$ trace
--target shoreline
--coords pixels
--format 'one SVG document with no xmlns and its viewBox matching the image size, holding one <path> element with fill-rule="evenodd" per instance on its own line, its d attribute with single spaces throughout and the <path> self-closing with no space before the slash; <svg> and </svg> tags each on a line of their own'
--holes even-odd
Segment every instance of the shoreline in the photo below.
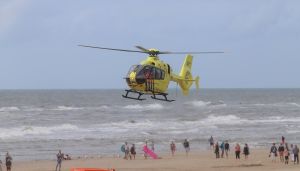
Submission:
<svg viewBox="0 0 300 171">
<path fill-rule="evenodd" d="M 262 149 L 257 149 L 251 150 L 250 148 L 250 154 L 249 159 L 245 160 L 242 154 L 240 160 L 236 160 L 232 151 L 229 154 L 229 158 L 224 158 L 216 159 L 214 153 L 210 150 L 190 152 L 188 157 L 182 152 L 177 152 L 174 157 L 167 153 L 160 155 L 161 159 L 144 159 L 139 153 L 136 157 L 136 160 L 126 160 L 121 157 L 119 158 L 110 157 L 92 158 L 83 158 L 63 161 L 62 166 L 62 171 L 69 171 L 72 167 L 95 168 L 113 168 L 117 171 L 144 171 L 155 170 L 159 171 L 170 170 L 186 170 L 193 171 L 206 170 L 210 171 L 225 170 L 243 170 L 247 171 L 258 170 L 266 171 L 283 170 L 288 170 L 295 171 L 300 169 L 300 165 L 295 165 L 291 163 L 287 165 L 280 163 L 278 157 L 276 163 L 272 163 L 268 155 L 270 150 Z M 17 161 L 13 162 L 13 171 L 48 171 L 55 170 L 56 162 L 55 160 L 35 160 L 33 161 Z"/>
</svg>

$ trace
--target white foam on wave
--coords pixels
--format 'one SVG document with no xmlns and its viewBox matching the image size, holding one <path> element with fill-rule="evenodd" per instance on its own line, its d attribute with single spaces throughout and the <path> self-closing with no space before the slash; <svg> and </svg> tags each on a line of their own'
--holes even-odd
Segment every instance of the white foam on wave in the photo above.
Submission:
<svg viewBox="0 0 300 171">
<path fill-rule="evenodd" d="M 20 108 L 13 106 L 9 106 L 11 107 L 2 107 L 0 108 L 0 112 L 9 112 L 16 111 L 20 111 Z"/>
<path fill-rule="evenodd" d="M 58 107 L 51 110 L 63 111 L 78 110 L 84 109 L 79 107 L 65 106 L 56 106 Z"/>
<path fill-rule="evenodd" d="M 186 102 L 185 104 L 194 106 L 195 107 L 226 107 L 227 105 L 222 101 L 221 100 L 216 102 L 207 101 L 195 100 L 194 101 Z"/>
<path fill-rule="evenodd" d="M 130 105 L 124 106 L 125 109 L 136 110 L 160 110 L 164 108 L 165 107 L 160 104 L 156 103 L 152 104 L 142 105 L 138 104 L 134 105 Z"/>
<path fill-rule="evenodd" d="M 235 115 L 227 115 L 221 116 L 209 115 L 208 117 L 202 120 L 201 119 L 201 123 L 205 124 L 220 125 L 220 124 L 223 125 L 240 124 L 242 124 L 249 121 L 248 119 L 243 119 Z"/>
<path fill-rule="evenodd" d="M 296 103 L 288 103 L 288 104 L 293 106 L 300 107 L 300 104 Z"/>
<path fill-rule="evenodd" d="M 26 126 L 11 128 L 0 128 L 0 139 L 14 138 L 27 136 L 30 135 L 44 135 L 55 134 L 62 131 L 73 131 L 78 129 L 78 127 L 74 125 L 70 124 L 64 124 L 60 125 L 47 127 L 37 126 Z"/>
</svg>

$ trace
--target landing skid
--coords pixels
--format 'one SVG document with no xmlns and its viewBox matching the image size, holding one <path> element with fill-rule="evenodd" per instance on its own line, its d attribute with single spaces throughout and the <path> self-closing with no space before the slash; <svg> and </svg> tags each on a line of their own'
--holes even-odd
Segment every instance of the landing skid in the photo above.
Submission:
<svg viewBox="0 0 300 171">
<path fill-rule="evenodd" d="M 152 93 L 154 94 L 151 96 L 152 99 L 164 101 L 171 102 L 176 101 L 174 100 L 169 100 L 167 97 L 168 94 L 166 93 L 162 93 L 156 94 Z M 161 96 L 165 97 L 163 98 L 159 98 L 155 97 L 158 95 Z"/>
<path fill-rule="evenodd" d="M 147 100 L 140 97 L 145 94 L 134 90 L 124 90 L 126 91 L 126 95 L 122 95 L 123 98 L 133 99 L 134 100 L 138 100 L 142 101 L 143 100 Z M 136 97 L 129 97 L 128 95 L 129 93 L 133 93 L 138 94 L 138 95 L 137 99 Z"/>
<path fill-rule="evenodd" d="M 146 100 L 145 98 L 141 98 L 142 95 L 148 95 L 150 94 L 146 94 L 135 90 L 130 90 L 132 89 L 128 90 L 124 90 L 126 91 L 126 94 L 121 96 L 124 98 L 136 100 L 143 101 L 141 100 Z M 156 93 L 152 92 L 151 98 L 155 100 L 159 100 L 168 102 L 172 102 L 176 100 L 169 100 L 167 97 L 168 94 L 166 93 Z M 129 93 L 138 94 L 138 97 L 133 97 L 129 96 L 128 97 Z M 157 98 L 157 96 L 162 96 L 165 98 Z"/>
</svg>

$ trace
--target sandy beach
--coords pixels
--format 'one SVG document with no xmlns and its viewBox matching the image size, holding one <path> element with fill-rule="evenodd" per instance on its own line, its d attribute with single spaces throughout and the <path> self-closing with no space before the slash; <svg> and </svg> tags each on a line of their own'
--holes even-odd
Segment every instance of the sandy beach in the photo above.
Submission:
<svg viewBox="0 0 300 171">
<path fill-rule="evenodd" d="M 155 160 L 151 159 L 146 160 L 139 154 L 135 160 L 126 160 L 122 158 L 114 158 L 110 157 L 96 158 L 76 159 L 68 161 L 63 161 L 62 167 L 62 171 L 68 171 L 72 168 L 76 167 L 91 168 L 113 168 L 117 171 L 169 171 L 173 170 L 184 171 L 197 171 L 201 170 L 214 171 L 233 171 L 237 170 L 248 171 L 254 171 L 252 170 L 261 171 L 288 170 L 295 171 L 300 169 L 300 165 L 294 165 L 292 162 L 287 165 L 280 163 L 278 158 L 277 163 L 272 163 L 268 156 L 268 150 L 252 150 L 249 159 L 245 160 L 242 155 L 241 160 L 235 160 L 233 152 L 231 152 L 229 158 L 215 159 L 214 154 L 210 151 L 205 151 L 191 152 L 187 158 L 184 153 L 178 153 L 173 157 L 169 154 L 161 155 L 162 159 Z M 51 160 L 43 160 L 41 161 L 17 161 L 13 163 L 13 171 L 55 171 L 56 161 Z"/>
</svg>

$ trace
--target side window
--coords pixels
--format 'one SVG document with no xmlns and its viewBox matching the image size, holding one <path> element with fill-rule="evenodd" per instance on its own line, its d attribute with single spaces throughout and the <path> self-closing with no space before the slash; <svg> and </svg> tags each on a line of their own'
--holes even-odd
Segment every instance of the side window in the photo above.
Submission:
<svg viewBox="0 0 300 171">
<path fill-rule="evenodd" d="M 163 71 L 161 71 L 161 79 L 164 79 L 165 77 L 165 72 Z"/>
<path fill-rule="evenodd" d="M 161 79 L 161 70 L 157 68 L 155 68 L 155 79 Z"/>
</svg>

